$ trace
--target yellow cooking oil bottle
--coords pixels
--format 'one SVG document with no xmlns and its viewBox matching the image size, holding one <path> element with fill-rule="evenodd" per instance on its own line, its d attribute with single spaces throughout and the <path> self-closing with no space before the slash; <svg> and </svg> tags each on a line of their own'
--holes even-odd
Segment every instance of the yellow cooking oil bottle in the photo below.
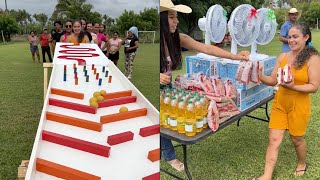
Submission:
<svg viewBox="0 0 320 180">
<path fill-rule="evenodd" d="M 194 136 L 196 133 L 196 120 L 194 116 L 194 106 L 192 101 L 188 101 L 188 103 L 186 107 L 185 114 L 186 121 L 185 124 L 185 130 L 186 136 Z"/>
<path fill-rule="evenodd" d="M 171 129 L 176 131 L 177 129 L 177 112 L 178 114 L 177 109 L 178 101 L 176 97 L 177 96 L 173 96 L 171 99 L 169 113 L 169 121 L 168 119 L 170 126 Z"/>
<path fill-rule="evenodd" d="M 202 95 L 200 101 L 202 105 L 202 109 L 203 125 L 203 129 L 207 128 L 208 126 L 207 120 L 207 116 L 208 110 L 209 102 L 206 98 L 205 95 Z"/>
<path fill-rule="evenodd" d="M 177 120 L 177 131 L 182 134 L 186 133 L 185 132 L 185 108 L 186 104 L 184 99 L 182 98 L 180 98 L 179 101 L 177 108 L 178 115 Z"/>
<path fill-rule="evenodd" d="M 194 111 L 196 112 L 194 112 L 196 120 L 196 132 L 201 132 L 203 129 L 203 109 L 202 105 L 200 101 L 200 98 L 196 98 L 195 104 L 194 107 Z"/>
<path fill-rule="evenodd" d="M 170 125 L 168 121 L 169 117 L 169 111 L 171 98 L 170 100 L 170 94 L 168 93 L 167 92 L 163 101 L 163 127 L 168 128 L 170 128 Z"/>
</svg>

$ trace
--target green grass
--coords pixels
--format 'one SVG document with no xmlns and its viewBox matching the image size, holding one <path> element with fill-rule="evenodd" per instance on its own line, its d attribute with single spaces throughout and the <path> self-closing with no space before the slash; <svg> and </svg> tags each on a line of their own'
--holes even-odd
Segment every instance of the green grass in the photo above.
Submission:
<svg viewBox="0 0 320 180">
<path fill-rule="evenodd" d="M 235 123 L 202 141 L 188 147 L 188 163 L 190 172 L 195 180 L 222 179 L 250 179 L 255 176 L 259 176 L 263 173 L 265 154 L 268 141 L 268 124 L 245 117 L 242 118 L 240 127 L 237 127 Z M 294 177 L 293 173 L 296 165 L 296 157 L 294 148 L 287 133 L 281 146 L 278 161 L 274 173 L 274 179 L 284 180 L 299 179 L 309 179 L 311 180 L 320 179 L 320 108 L 319 110 L 320 94 L 319 93 L 312 95 L 312 113 L 306 134 L 307 150 L 307 162 L 309 166 L 307 173 L 303 177 L 299 178 Z M 271 43 L 265 46 L 258 46 L 258 51 L 265 54 L 277 56 L 281 51 L 281 44 L 276 36 Z M 162 159 L 161 164 L 161 168 L 166 169 L 175 174 L 186 178 L 185 173 L 177 173 L 166 163 Z M 320 47 L 320 32 L 313 32 L 313 44 L 318 50 Z M 250 114 L 257 116 L 264 117 L 264 111 L 257 110 Z M 182 148 L 177 148 L 177 155 L 178 159 L 182 160 Z M 175 72 L 173 76 L 186 73 L 184 63 L 183 69 Z M 161 173 L 161 179 L 168 180 L 173 178 L 162 172 Z M 188 51 L 183 53 L 183 60 L 186 56 L 195 54 L 197 53 Z M 250 50 L 250 48 L 237 48 L 242 49 Z"/>
<path fill-rule="evenodd" d="M 31 54 L 27 43 L 8 43 L 6 44 L 0 44 L 0 95 L 0 140 L 1 144 L 0 149 L 0 180 L 8 180 L 17 179 L 17 168 L 20 164 L 22 160 L 29 159 L 43 106 L 43 68 L 40 64 L 32 62 Z M 134 63 L 133 76 L 132 81 L 136 86 L 149 100 L 153 104 L 158 108 L 159 104 L 158 96 L 159 86 L 159 44 L 141 44 Z M 122 72 L 124 71 L 124 65 L 123 50 L 121 49 L 119 63 L 119 67 Z"/>
</svg>

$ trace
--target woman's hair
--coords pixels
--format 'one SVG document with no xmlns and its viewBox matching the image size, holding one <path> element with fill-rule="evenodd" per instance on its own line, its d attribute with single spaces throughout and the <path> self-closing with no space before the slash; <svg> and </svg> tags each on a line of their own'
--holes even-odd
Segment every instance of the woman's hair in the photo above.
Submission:
<svg viewBox="0 0 320 180">
<path fill-rule="evenodd" d="M 114 36 L 115 32 L 118 36 L 119 34 L 119 32 L 118 31 L 114 31 L 113 34 Z"/>
<path fill-rule="evenodd" d="M 307 40 L 304 48 L 297 56 L 296 64 L 295 64 L 297 69 L 301 68 L 310 58 L 311 56 L 315 55 L 319 55 L 318 51 L 313 47 L 308 45 L 311 43 L 312 39 L 311 32 L 309 26 L 306 24 L 300 23 L 296 23 L 298 24 L 294 24 L 291 28 L 295 28 L 299 30 L 303 35 L 304 37 L 307 35 L 309 35 L 309 39 Z"/>
<path fill-rule="evenodd" d="M 85 35 L 85 32 L 80 30 L 80 32 L 78 38 L 78 43 L 81 43 Z M 73 20 L 73 26 L 77 21 L 80 25 L 81 28 L 81 24 L 82 25 L 80 20 L 75 20 L 74 22 Z"/>
<path fill-rule="evenodd" d="M 31 30 L 33 31 L 30 31 L 29 35 L 31 35 L 31 33 L 34 33 L 35 35 L 35 31 Z"/>
<path fill-rule="evenodd" d="M 178 29 L 173 33 L 170 32 L 169 28 L 168 15 L 168 11 L 165 11 L 160 13 L 160 60 L 160 72 L 162 73 L 167 71 L 167 56 L 165 52 L 165 45 L 167 45 L 168 50 L 170 58 L 171 58 L 172 64 L 171 70 L 174 70 L 181 69 L 182 63 L 180 40 Z"/>
</svg>

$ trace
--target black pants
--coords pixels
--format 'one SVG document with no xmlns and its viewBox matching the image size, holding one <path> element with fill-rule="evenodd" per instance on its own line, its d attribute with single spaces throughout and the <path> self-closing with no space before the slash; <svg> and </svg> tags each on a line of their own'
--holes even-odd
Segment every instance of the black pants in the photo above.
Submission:
<svg viewBox="0 0 320 180">
<path fill-rule="evenodd" d="M 50 48 L 49 46 L 43 46 L 41 47 L 42 51 L 42 54 L 43 62 L 46 62 L 45 55 L 45 53 L 47 53 L 49 58 L 49 60 L 52 64 L 52 59 L 51 55 Z"/>
</svg>

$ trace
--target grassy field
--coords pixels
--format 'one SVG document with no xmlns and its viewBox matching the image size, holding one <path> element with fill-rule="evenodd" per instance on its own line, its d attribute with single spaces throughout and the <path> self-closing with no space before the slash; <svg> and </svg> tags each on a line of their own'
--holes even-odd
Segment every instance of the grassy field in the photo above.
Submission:
<svg viewBox="0 0 320 180">
<path fill-rule="evenodd" d="M 224 129 L 218 133 L 194 145 L 188 147 L 188 163 L 190 172 L 195 180 L 222 179 L 250 179 L 255 176 L 259 176 L 263 173 L 265 154 L 268 141 L 268 124 L 245 117 L 242 118 L 240 127 L 237 127 L 235 123 Z M 311 180 L 320 179 L 320 108 L 319 110 L 320 94 L 319 93 L 312 95 L 312 115 L 308 127 L 306 135 L 307 149 L 308 152 L 307 156 L 308 170 L 304 177 L 298 178 L 294 177 L 293 173 L 296 165 L 296 157 L 294 148 L 287 133 L 281 146 L 278 160 L 274 175 L 274 179 L 284 180 L 299 179 L 309 179 Z M 281 51 L 281 44 L 276 36 L 271 43 L 265 46 L 258 46 L 259 53 L 277 56 Z M 186 178 L 185 173 L 177 173 L 165 162 L 161 160 L 161 168 L 166 169 L 175 174 Z M 313 32 L 313 44 L 318 50 L 320 47 L 320 32 Z M 260 110 L 255 110 L 252 115 L 264 117 L 264 111 Z M 182 149 L 177 147 L 177 155 L 178 159 L 182 159 Z M 168 180 L 173 178 L 164 173 L 161 173 L 161 179 Z M 185 65 L 183 65 L 183 69 L 175 72 L 174 76 L 185 73 Z M 197 52 L 186 51 L 183 56 L 193 55 Z M 239 48 L 249 50 L 250 48 Z"/>
<path fill-rule="evenodd" d="M 10 180 L 17 179 L 17 168 L 22 160 L 29 159 L 31 152 L 43 105 L 43 69 L 42 64 L 32 62 L 31 54 L 27 43 L 10 43 L 5 45 L 0 44 L 0 123 L 0 180 Z M 158 108 L 159 104 L 158 92 L 159 88 L 159 44 L 142 44 L 140 47 L 134 63 L 133 76 L 131 80 L 142 93 Z M 121 48 L 119 66 L 122 72 L 124 71 L 124 64 L 123 51 Z"/>
</svg>

